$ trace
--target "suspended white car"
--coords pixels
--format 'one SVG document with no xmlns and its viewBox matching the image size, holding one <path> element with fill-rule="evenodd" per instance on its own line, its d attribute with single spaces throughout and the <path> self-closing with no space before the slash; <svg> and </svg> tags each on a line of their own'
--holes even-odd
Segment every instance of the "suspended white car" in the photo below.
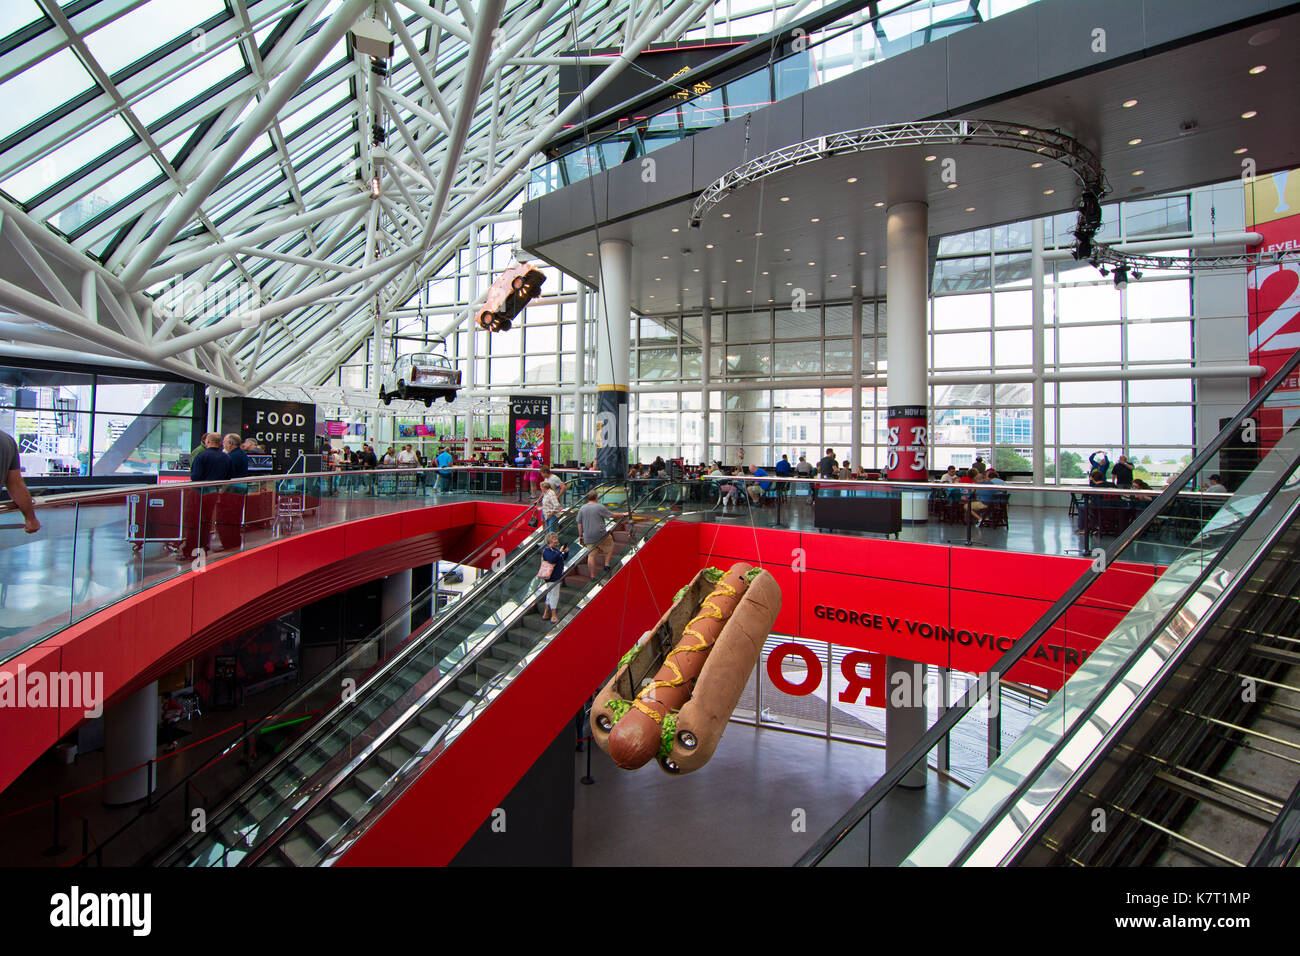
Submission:
<svg viewBox="0 0 1300 956">
<path fill-rule="evenodd" d="M 510 330 L 513 319 L 519 315 L 530 301 L 540 295 L 542 285 L 546 280 L 545 275 L 526 260 L 511 264 L 490 286 L 476 321 L 480 328 L 492 332 Z"/>
<path fill-rule="evenodd" d="M 432 353 L 413 353 L 399 358 L 381 381 L 379 397 L 387 406 L 394 397 L 401 399 L 422 399 L 427 408 L 435 399 L 440 397 L 449 402 L 454 401 L 461 382 L 461 372 L 443 355 Z"/>
</svg>

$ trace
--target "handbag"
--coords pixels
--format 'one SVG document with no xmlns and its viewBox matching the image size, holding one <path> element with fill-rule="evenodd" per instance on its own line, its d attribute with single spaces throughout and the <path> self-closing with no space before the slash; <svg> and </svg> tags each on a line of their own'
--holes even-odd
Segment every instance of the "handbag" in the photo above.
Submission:
<svg viewBox="0 0 1300 956">
<path fill-rule="evenodd" d="M 552 561 L 542 560 L 537 577 L 545 581 L 550 581 L 552 575 L 555 569 L 555 565 Z"/>
<path fill-rule="evenodd" d="M 531 529 L 535 529 L 540 525 L 540 520 L 537 512 L 535 510 L 530 516 L 526 525 Z"/>
</svg>

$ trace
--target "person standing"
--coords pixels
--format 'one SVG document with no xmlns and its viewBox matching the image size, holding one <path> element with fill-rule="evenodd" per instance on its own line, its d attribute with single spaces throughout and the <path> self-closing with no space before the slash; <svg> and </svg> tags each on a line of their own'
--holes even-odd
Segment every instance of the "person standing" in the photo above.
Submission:
<svg viewBox="0 0 1300 956">
<path fill-rule="evenodd" d="M 438 493 L 443 493 L 451 490 L 451 486 L 453 457 L 447 448 L 442 447 L 435 459 L 438 467 L 438 484 L 436 489 Z"/>
<path fill-rule="evenodd" d="M 177 562 L 187 562 L 196 556 L 195 551 L 200 548 L 206 553 L 210 548 L 213 521 L 221 499 L 221 488 L 195 488 L 183 493 L 185 497 L 185 525 L 184 544 L 177 558 Z M 204 450 L 195 456 L 191 464 L 190 476 L 191 482 L 227 481 L 233 476 L 231 460 L 222 449 L 222 437 L 215 433 L 208 433 L 203 436 Z"/>
<path fill-rule="evenodd" d="M 1104 451 L 1098 450 L 1089 456 L 1090 471 L 1100 471 L 1102 480 L 1105 481 L 1111 464 L 1107 455 Z"/>
<path fill-rule="evenodd" d="M 819 477 L 827 479 L 836 479 L 838 472 L 838 466 L 835 454 L 833 448 L 827 448 L 825 455 L 819 462 L 817 467 Z"/>
<path fill-rule="evenodd" d="M 28 534 L 33 534 L 40 530 L 41 525 L 35 514 L 31 497 L 21 473 L 21 463 L 17 443 L 10 434 L 0 429 L 0 471 L 3 475 L 6 489 L 10 497 L 24 517 L 24 531 Z"/>
<path fill-rule="evenodd" d="M 1126 455 L 1121 454 L 1112 469 L 1112 477 L 1115 484 L 1118 488 L 1129 489 L 1133 488 L 1133 478 L 1134 470 Z"/>
<path fill-rule="evenodd" d="M 542 486 L 541 509 L 545 522 L 545 530 L 550 534 L 558 531 L 559 518 L 562 508 L 554 486 L 548 482 Z"/>
<path fill-rule="evenodd" d="M 241 547 L 247 484 L 240 483 L 229 486 L 219 497 L 217 516 L 217 526 L 223 550 L 236 550 Z M 224 436 L 223 449 L 231 464 L 231 478 L 243 478 L 249 474 L 249 463 L 247 453 L 241 448 L 239 436 L 232 433 Z"/>
<path fill-rule="evenodd" d="M 564 572 L 564 565 L 570 549 L 566 546 L 560 546 L 558 533 L 551 532 L 546 535 L 546 541 L 542 553 L 542 560 L 552 565 L 549 577 L 543 579 L 548 582 L 542 613 L 542 620 L 558 621 L 558 603 Z"/>
<path fill-rule="evenodd" d="M 606 521 L 619 517 L 624 517 L 626 513 L 615 513 L 598 500 L 599 496 L 595 490 L 588 493 L 586 503 L 579 509 L 577 517 L 580 535 L 580 543 L 590 548 L 587 560 L 590 577 L 594 580 L 597 576 L 597 565 L 601 565 L 602 573 L 607 572 L 609 559 L 613 552 L 613 540 L 612 533 L 606 530 Z"/>
</svg>

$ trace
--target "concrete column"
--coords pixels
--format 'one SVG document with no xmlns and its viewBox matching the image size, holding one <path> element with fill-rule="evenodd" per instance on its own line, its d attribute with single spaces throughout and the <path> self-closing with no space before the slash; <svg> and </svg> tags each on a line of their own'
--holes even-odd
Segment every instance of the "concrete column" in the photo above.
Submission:
<svg viewBox="0 0 1300 956">
<path fill-rule="evenodd" d="M 701 413 L 700 462 L 707 465 L 711 460 L 711 446 L 709 434 L 710 410 L 709 384 L 711 376 L 711 305 L 707 300 L 702 307 L 701 376 L 701 391 L 700 395 Z"/>
<path fill-rule="evenodd" d="M 599 250 L 599 281 L 596 335 L 597 404 L 594 435 L 599 469 L 606 478 L 626 478 L 628 458 L 628 387 L 630 375 L 630 298 L 631 244 L 623 240 L 611 239 L 600 242 Z"/>
<path fill-rule="evenodd" d="M 897 480 L 926 481 L 929 464 L 928 415 L 927 307 L 928 205 L 923 202 L 901 202 L 888 208 L 886 228 L 887 268 L 886 289 L 887 302 L 888 372 L 887 376 L 889 444 L 888 477 Z M 903 494 L 903 521 L 921 524 L 928 519 L 928 507 L 925 494 Z"/>
<path fill-rule="evenodd" d="M 411 633 L 410 605 L 412 597 L 412 571 L 408 570 L 397 572 L 383 579 L 380 598 L 381 602 L 380 613 L 381 620 L 385 622 L 400 612 L 405 612 L 383 636 L 381 653 L 387 655 Z"/>
<path fill-rule="evenodd" d="M 156 786 L 156 765 L 154 778 L 150 779 L 147 761 L 155 759 L 158 728 L 158 690 L 156 681 L 150 683 L 106 711 L 104 725 L 104 774 L 107 780 L 103 787 L 103 802 L 109 806 L 126 805 L 145 798 Z M 127 773 L 130 768 L 139 768 Z"/>
<path fill-rule="evenodd" d="M 1032 224 L 1031 255 L 1031 305 L 1033 369 L 1031 422 L 1033 469 L 1032 481 L 1037 486 L 1045 483 L 1046 428 L 1045 391 L 1045 270 L 1043 253 L 1044 249 L 1044 221 L 1036 218 Z M 1042 507 L 1046 504 L 1045 493 L 1034 493 L 1033 502 L 1035 507 Z"/>
<path fill-rule="evenodd" d="M 584 467 L 589 461 L 584 452 L 585 433 L 585 420 L 582 389 L 585 383 L 586 320 L 588 291 L 585 286 L 580 286 L 576 299 L 575 350 L 575 369 L 572 395 L 574 414 L 574 456 Z"/>
<path fill-rule="evenodd" d="M 861 382 L 862 374 L 862 349 L 863 303 L 861 293 L 854 291 L 851 308 L 852 377 L 853 381 L 851 402 L 852 414 L 850 427 L 851 461 L 856 462 L 859 468 L 863 467 L 862 390 Z"/>
<path fill-rule="evenodd" d="M 886 661 L 887 678 L 886 715 L 886 766 L 891 767 L 924 735 L 927 725 L 927 712 L 924 704 L 926 665 L 901 658 L 888 657 Z M 919 761 L 914 769 L 901 779 L 900 786 L 911 789 L 924 788 L 928 782 L 927 761 Z"/>
</svg>

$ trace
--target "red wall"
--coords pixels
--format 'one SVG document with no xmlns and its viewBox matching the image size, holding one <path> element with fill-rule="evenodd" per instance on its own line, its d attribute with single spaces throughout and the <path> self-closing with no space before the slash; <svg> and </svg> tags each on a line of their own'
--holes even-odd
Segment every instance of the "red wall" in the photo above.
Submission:
<svg viewBox="0 0 1300 956">
<path fill-rule="evenodd" d="M 978 672 L 996 662 L 1000 650 L 919 637 L 907 628 L 907 620 L 1017 639 L 1087 567 L 1088 559 L 1047 557 L 849 537 L 678 522 L 666 526 L 504 691 L 353 846 L 341 861 L 347 865 L 446 865 L 611 671 L 625 650 L 657 621 L 678 589 L 703 566 L 729 567 L 734 561 L 762 562 L 783 587 L 783 605 L 774 629 L 809 640 L 825 641 Z M 1162 570 L 1149 565 L 1126 565 L 1109 570 L 1077 609 L 1040 644 L 1045 659 L 1031 657 L 1015 670 L 1014 678 L 1055 689 L 1078 664 L 1065 661 L 1064 649 L 1091 651 Z M 872 627 L 825 620 L 813 613 L 818 603 L 871 612 Z M 792 569 L 797 558 L 807 563 L 801 573 Z"/>
<path fill-rule="evenodd" d="M 480 521 L 494 530 L 519 513 L 522 506 L 495 502 L 462 502 L 367 518 L 284 538 L 211 562 L 203 572 L 182 574 L 131 596 L 62 631 L 0 667 L 0 671 L 15 674 L 22 665 L 28 673 L 101 672 L 107 704 L 201 651 L 303 604 L 381 576 L 441 557 L 452 559 L 468 550 L 463 543 Z M 6 787 L 40 755 L 85 719 L 82 709 L 36 709 L 0 707 L 0 790 Z"/>
</svg>

